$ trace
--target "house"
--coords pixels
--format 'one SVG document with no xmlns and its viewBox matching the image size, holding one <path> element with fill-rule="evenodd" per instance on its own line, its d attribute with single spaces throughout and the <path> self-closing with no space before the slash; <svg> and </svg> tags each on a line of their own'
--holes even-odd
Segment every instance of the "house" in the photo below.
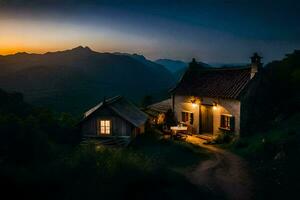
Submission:
<svg viewBox="0 0 300 200">
<path fill-rule="evenodd" d="M 84 117 L 80 123 L 81 132 L 83 137 L 90 138 L 104 139 L 115 138 L 124 138 L 129 140 L 133 138 L 137 135 L 143 133 L 145 128 L 145 124 L 147 120 L 147 115 L 140 110 L 140 109 L 120 95 L 112 98 L 105 100 L 89 110 L 84 113 Z"/>
<path fill-rule="evenodd" d="M 262 69 L 261 57 L 256 53 L 251 58 L 251 65 L 244 67 L 232 67 L 214 68 L 201 66 L 194 59 L 193 61 L 175 88 L 171 90 L 172 98 L 172 109 L 178 121 L 187 125 L 193 134 L 201 134 L 207 136 L 214 136 L 226 132 L 230 132 L 239 137 L 241 132 L 243 132 L 247 124 L 247 110 L 256 108 L 249 105 L 248 100 L 259 83 L 260 77 L 260 72 Z"/>
</svg>

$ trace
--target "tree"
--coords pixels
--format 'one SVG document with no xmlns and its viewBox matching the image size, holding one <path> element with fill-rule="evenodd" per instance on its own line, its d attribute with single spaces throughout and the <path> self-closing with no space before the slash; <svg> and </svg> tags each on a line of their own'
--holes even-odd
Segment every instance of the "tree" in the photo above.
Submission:
<svg viewBox="0 0 300 200">
<path fill-rule="evenodd" d="M 174 126 L 178 124 L 177 123 L 174 112 L 170 109 L 166 112 L 165 117 L 165 123 L 169 129 L 170 126 Z"/>
</svg>

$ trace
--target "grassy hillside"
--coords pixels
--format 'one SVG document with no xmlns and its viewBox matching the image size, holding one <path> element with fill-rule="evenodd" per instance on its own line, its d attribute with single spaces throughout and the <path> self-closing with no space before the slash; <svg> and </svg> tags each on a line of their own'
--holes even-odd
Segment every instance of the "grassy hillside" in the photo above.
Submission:
<svg viewBox="0 0 300 200">
<path fill-rule="evenodd" d="M 299 173 L 300 163 L 299 157 L 300 151 L 300 123 L 299 125 L 300 115 L 298 114 L 287 119 L 280 121 L 268 131 L 260 132 L 256 134 L 242 139 L 233 145 L 230 149 L 247 159 L 255 179 L 256 185 L 256 193 L 257 199 L 284 199 L 284 198 L 297 196 L 300 189 L 299 181 L 300 179 L 300 171 Z"/>
</svg>

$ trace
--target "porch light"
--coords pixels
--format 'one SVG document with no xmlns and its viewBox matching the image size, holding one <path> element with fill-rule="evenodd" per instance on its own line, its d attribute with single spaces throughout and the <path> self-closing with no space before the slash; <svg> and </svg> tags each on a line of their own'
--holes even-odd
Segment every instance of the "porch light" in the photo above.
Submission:
<svg viewBox="0 0 300 200">
<path fill-rule="evenodd" d="M 217 103 L 214 102 L 213 105 L 213 110 L 217 110 Z"/>
<path fill-rule="evenodd" d="M 192 97 L 192 99 L 190 100 L 192 104 L 192 107 L 195 108 L 200 102 L 200 100 L 196 97 Z"/>
<path fill-rule="evenodd" d="M 196 99 L 192 99 L 191 101 L 193 109 L 194 108 L 197 106 Z"/>
<path fill-rule="evenodd" d="M 192 107 L 194 108 L 198 105 L 196 103 L 192 103 Z"/>
</svg>

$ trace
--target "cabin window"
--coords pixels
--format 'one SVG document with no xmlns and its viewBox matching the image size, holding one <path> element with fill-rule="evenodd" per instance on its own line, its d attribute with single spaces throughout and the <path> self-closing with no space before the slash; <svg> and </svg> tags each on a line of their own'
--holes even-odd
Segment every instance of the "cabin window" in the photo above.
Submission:
<svg viewBox="0 0 300 200">
<path fill-rule="evenodd" d="M 187 112 L 182 112 L 182 122 L 188 122 L 189 120 L 189 113 Z"/>
<path fill-rule="evenodd" d="M 112 134 L 111 133 L 111 121 L 109 120 L 98 120 L 98 125 L 99 129 L 98 130 L 99 134 L 104 135 Z"/>
<path fill-rule="evenodd" d="M 222 114 L 221 117 L 220 128 L 222 129 L 229 130 L 233 131 L 234 129 L 234 117 L 231 115 Z"/>
<path fill-rule="evenodd" d="M 194 120 L 194 114 L 192 113 L 190 113 L 190 121 L 189 119 L 191 126 L 193 124 Z"/>
<path fill-rule="evenodd" d="M 192 125 L 194 121 L 194 114 L 192 113 L 186 112 L 182 112 L 182 122 L 187 123 L 188 123 L 188 122 Z"/>
</svg>

